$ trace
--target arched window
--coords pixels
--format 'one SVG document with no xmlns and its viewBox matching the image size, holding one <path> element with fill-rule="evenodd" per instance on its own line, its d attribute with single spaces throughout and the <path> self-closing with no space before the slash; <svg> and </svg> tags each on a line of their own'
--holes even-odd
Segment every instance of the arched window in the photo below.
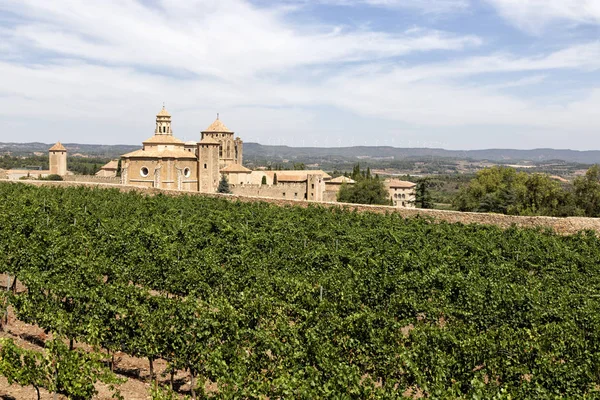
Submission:
<svg viewBox="0 0 600 400">
<path fill-rule="evenodd" d="M 166 126 L 163 126 L 163 133 L 166 133 Z"/>
</svg>

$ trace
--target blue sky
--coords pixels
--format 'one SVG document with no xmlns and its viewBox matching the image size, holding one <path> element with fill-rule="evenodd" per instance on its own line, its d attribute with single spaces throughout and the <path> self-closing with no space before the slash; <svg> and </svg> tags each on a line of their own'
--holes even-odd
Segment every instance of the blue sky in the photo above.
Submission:
<svg viewBox="0 0 600 400">
<path fill-rule="evenodd" d="M 195 141 L 219 111 L 222 120 L 246 142 L 305 146 L 390 145 L 401 147 L 441 147 L 451 149 L 511 148 L 541 148 L 600 149 L 600 0 L 116 0 L 94 1 L 68 0 L 1 0 L 0 5 L 0 141 L 24 141 L 138 144 L 153 133 L 155 116 L 164 102 L 172 115 L 175 136 Z"/>
</svg>

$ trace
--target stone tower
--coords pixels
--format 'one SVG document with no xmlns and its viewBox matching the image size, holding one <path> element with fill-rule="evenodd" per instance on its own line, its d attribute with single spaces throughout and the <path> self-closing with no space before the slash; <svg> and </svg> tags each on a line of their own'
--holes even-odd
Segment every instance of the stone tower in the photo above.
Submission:
<svg viewBox="0 0 600 400">
<path fill-rule="evenodd" d="M 209 138 L 218 142 L 219 144 L 218 154 L 219 160 L 219 168 L 222 169 L 233 164 L 242 164 L 243 156 L 242 140 L 239 137 L 234 140 L 234 132 L 228 129 L 222 122 L 217 115 L 217 118 L 206 130 L 201 132 L 201 139 Z"/>
<path fill-rule="evenodd" d="M 323 199 L 324 185 L 322 176 L 319 174 L 312 174 L 308 173 L 307 176 L 307 199 L 310 201 L 322 201 Z"/>
<path fill-rule="evenodd" d="M 50 174 L 54 174 L 62 176 L 66 175 L 67 171 L 67 151 L 65 147 L 59 142 L 58 142 L 49 149 L 49 170 Z"/>
<path fill-rule="evenodd" d="M 235 163 L 241 165 L 243 164 L 243 142 L 240 137 L 237 137 L 234 141 L 234 147 L 235 151 L 234 156 Z"/>
<path fill-rule="evenodd" d="M 161 111 L 157 114 L 156 118 L 156 122 L 155 135 L 167 135 L 172 136 L 171 121 L 171 115 L 168 113 L 163 105 Z"/>
<path fill-rule="evenodd" d="M 217 141 L 209 137 L 204 137 L 198 144 L 197 154 L 198 158 L 198 191 L 206 193 L 214 193 L 216 190 L 220 179 L 219 156 L 220 143 Z"/>
</svg>

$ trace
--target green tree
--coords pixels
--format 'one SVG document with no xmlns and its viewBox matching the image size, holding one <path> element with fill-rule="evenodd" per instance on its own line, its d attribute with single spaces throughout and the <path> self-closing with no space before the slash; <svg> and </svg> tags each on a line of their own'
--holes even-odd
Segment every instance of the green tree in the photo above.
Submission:
<svg viewBox="0 0 600 400">
<path fill-rule="evenodd" d="M 277 175 L 278 174 L 274 173 L 273 180 L 273 185 L 277 185 L 278 184 L 278 180 Z"/>
<path fill-rule="evenodd" d="M 261 181 L 261 185 L 265 185 L 267 184 L 267 180 L 266 176 L 263 176 Z"/>
<path fill-rule="evenodd" d="M 122 160 L 119 158 L 117 166 L 116 176 L 119 177 L 121 177 L 122 169 Z"/>
<path fill-rule="evenodd" d="M 304 163 L 294 163 L 293 165 L 293 169 L 296 170 L 305 170 L 306 168 Z"/>
<path fill-rule="evenodd" d="M 221 179 L 218 186 L 217 191 L 218 193 L 222 193 L 229 194 L 231 193 L 230 187 L 226 176 L 223 174 L 222 173 Z"/>
<path fill-rule="evenodd" d="M 338 193 L 338 201 L 347 203 L 389 205 L 388 192 L 382 180 L 378 179 L 362 179 L 354 184 L 342 184 L 342 185 Z"/>
<path fill-rule="evenodd" d="M 524 193 L 526 190 L 525 183 L 527 179 L 527 175 L 512 168 L 504 167 L 493 167 L 484 169 L 478 172 L 476 177 L 464 188 L 459 193 L 456 197 L 453 202 L 454 207 L 460 211 L 496 212 L 497 213 L 516 213 L 516 207 L 517 192 Z"/>
<path fill-rule="evenodd" d="M 426 177 L 427 178 L 422 178 L 417 181 L 415 196 L 415 205 L 420 208 L 427 209 L 434 208 L 434 204 L 431 196 L 430 189 L 432 185 L 431 179 Z"/>
<path fill-rule="evenodd" d="M 573 195 L 562 187 L 559 182 L 544 174 L 527 174 L 508 167 L 494 167 L 479 171 L 474 179 L 469 182 L 468 186 L 462 188 L 454 199 L 453 204 L 456 209 L 464 211 L 490 212 L 515 215 L 549 215 L 554 216 L 575 215 L 579 214 L 573 202 Z M 588 187 L 584 180 L 580 182 L 581 188 Z M 585 193 L 590 191 L 586 189 L 581 190 Z"/>
<path fill-rule="evenodd" d="M 585 176 L 577 178 L 574 182 L 574 192 L 575 202 L 578 207 L 583 210 L 585 216 L 592 217 L 600 217 L 600 165 L 594 165 L 586 172 Z"/>
</svg>

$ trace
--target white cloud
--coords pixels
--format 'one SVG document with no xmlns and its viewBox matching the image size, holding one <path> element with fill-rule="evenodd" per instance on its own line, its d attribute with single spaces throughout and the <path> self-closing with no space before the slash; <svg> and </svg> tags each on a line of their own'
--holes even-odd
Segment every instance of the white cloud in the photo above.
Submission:
<svg viewBox="0 0 600 400">
<path fill-rule="evenodd" d="M 153 132 L 153 116 L 164 100 L 174 117 L 174 132 L 182 138 L 197 139 L 200 131 L 212 121 L 215 112 L 221 112 L 228 125 L 248 141 L 312 145 L 336 132 L 338 143 L 344 143 L 345 135 L 355 135 L 363 140 L 383 142 L 409 130 L 417 137 L 436 130 L 448 132 L 471 126 L 518 126 L 520 130 L 535 129 L 588 134 L 600 128 L 600 122 L 593 114 L 600 104 L 600 89 L 585 87 L 573 102 L 550 98 L 542 104 L 535 99 L 507 94 L 506 88 L 549 82 L 552 71 L 565 70 L 593 71 L 600 68 L 600 42 L 577 43 L 554 52 L 523 56 L 486 50 L 477 35 L 461 35 L 418 29 L 398 33 L 347 29 L 342 27 L 295 23 L 280 9 L 257 8 L 241 0 L 161 0 L 157 9 L 134 0 L 87 2 L 75 0 L 5 0 L 0 6 L 20 16 L 21 24 L 2 28 L 0 75 L 4 78 L 0 91 L 0 117 L 11 132 L 24 140 L 67 141 L 106 143 L 138 143 Z M 440 62 L 397 61 L 410 54 L 445 51 L 452 56 Z M 475 142 L 465 146 L 462 137 L 443 137 L 447 147 L 482 147 Z M 343 110 L 334 119 L 322 122 L 323 109 Z M 478 78 L 484 74 L 495 76 L 489 83 L 479 83 Z M 476 47 L 482 55 L 474 56 L 465 52 Z M 18 49 L 21 59 L 12 58 Z"/>
<path fill-rule="evenodd" d="M 479 45 L 481 41 L 473 35 L 455 36 L 434 31 L 399 34 L 371 31 L 346 31 L 342 28 L 321 26 L 297 27 L 283 23 L 278 13 L 254 8 L 241 0 L 198 1 L 166 0 L 161 1 L 162 9 L 149 8 L 133 0 L 122 2 L 88 2 L 57 0 L 51 2 L 32 0 L 7 0 L 5 6 L 28 17 L 32 22 L 18 26 L 13 33 L 14 38 L 35 48 L 99 62 L 185 70 L 227 79 L 303 66 L 368 60 L 405 55 L 414 52 L 437 50 L 457 50 Z"/>
<path fill-rule="evenodd" d="M 366 5 L 378 7 L 393 8 L 415 9 L 425 13 L 436 13 L 453 12 L 466 9 L 470 4 L 469 0 L 304 0 L 304 3 L 308 4 L 316 2 L 323 4 L 327 4 L 343 6 L 353 6 Z M 302 0 L 289 0 L 293 2 L 302 2 Z"/>
<path fill-rule="evenodd" d="M 596 24 L 600 23 L 600 1 L 596 0 L 486 0 L 497 9 L 500 14 L 513 24 L 521 28 L 529 31 L 539 33 L 546 25 L 556 22 L 564 21 L 576 24 Z"/>
</svg>

